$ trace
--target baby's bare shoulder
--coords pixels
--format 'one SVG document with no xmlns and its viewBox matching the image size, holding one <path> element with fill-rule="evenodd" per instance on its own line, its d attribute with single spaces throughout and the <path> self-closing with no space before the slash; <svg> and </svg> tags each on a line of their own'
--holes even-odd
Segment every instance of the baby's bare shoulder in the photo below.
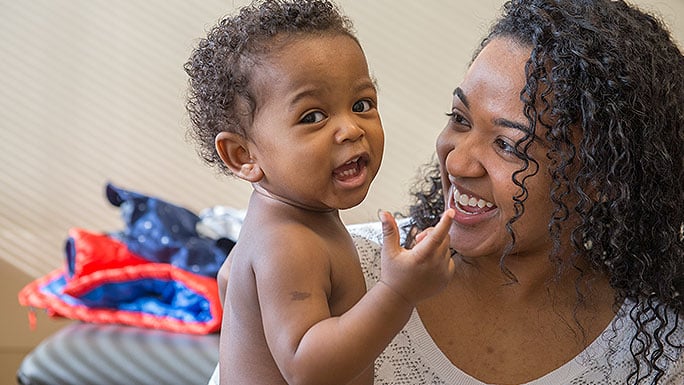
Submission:
<svg viewBox="0 0 684 385">
<path fill-rule="evenodd" d="M 326 274 L 325 270 L 329 268 L 330 250 L 329 245 L 330 239 L 327 235 L 318 233 L 308 226 L 294 222 L 284 222 L 265 225 L 243 227 L 239 238 L 230 255 L 233 265 L 248 265 L 255 269 L 259 269 L 261 274 L 266 273 L 272 269 L 290 271 L 294 269 L 305 269 L 311 274 L 317 266 L 321 274 Z"/>
</svg>

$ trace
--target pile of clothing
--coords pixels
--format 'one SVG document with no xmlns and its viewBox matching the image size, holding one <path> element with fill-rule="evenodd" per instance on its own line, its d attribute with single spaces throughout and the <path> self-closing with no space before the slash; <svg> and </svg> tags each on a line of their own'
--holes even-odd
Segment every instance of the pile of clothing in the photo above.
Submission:
<svg viewBox="0 0 684 385">
<path fill-rule="evenodd" d="M 213 333 L 220 329 L 222 312 L 216 280 L 217 272 L 236 240 L 244 215 L 242 211 L 218 206 L 204 210 L 198 215 L 185 208 L 169 203 L 157 198 L 119 188 L 109 183 L 106 187 L 106 197 L 111 204 L 119 208 L 124 224 L 123 230 L 107 233 L 98 233 L 79 228 L 70 228 L 65 244 L 65 266 L 33 281 L 19 292 L 19 302 L 24 306 L 46 310 L 49 315 L 97 323 L 116 323 L 195 334 Z"/>
</svg>

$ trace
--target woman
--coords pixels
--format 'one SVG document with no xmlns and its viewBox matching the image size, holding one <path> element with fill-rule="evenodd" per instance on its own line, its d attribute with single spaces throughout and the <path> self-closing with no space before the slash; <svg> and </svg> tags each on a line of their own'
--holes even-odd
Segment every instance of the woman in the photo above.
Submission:
<svg viewBox="0 0 684 385">
<path fill-rule="evenodd" d="M 449 232 L 458 272 L 443 292 L 420 303 L 408 324 L 376 362 L 376 384 L 684 384 L 683 335 L 684 239 L 684 57 L 658 20 L 619 0 L 513 0 L 505 5 L 503 14 L 482 44 L 462 82 L 455 90 L 448 123 L 436 142 L 439 167 L 430 171 L 410 213 L 409 235 L 435 224 L 446 207 L 457 211 Z M 380 276 L 378 248 L 361 242 L 360 251 L 369 282 Z"/>
</svg>

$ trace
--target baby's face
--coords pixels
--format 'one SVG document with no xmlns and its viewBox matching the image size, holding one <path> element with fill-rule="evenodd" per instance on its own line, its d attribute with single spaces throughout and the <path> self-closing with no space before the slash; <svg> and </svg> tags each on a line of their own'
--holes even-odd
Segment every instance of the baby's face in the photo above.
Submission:
<svg viewBox="0 0 684 385">
<path fill-rule="evenodd" d="M 316 210 L 345 209 L 359 204 L 365 197 L 381 163 L 384 145 L 384 136 L 377 106 L 377 91 L 369 75 L 366 59 L 359 45 L 350 37 L 343 35 L 296 37 L 284 44 L 283 48 L 265 58 L 254 70 L 255 75 L 253 87 L 256 91 L 257 105 L 253 124 L 249 131 L 250 153 L 265 174 L 259 185 L 274 195 L 298 206 Z"/>
</svg>

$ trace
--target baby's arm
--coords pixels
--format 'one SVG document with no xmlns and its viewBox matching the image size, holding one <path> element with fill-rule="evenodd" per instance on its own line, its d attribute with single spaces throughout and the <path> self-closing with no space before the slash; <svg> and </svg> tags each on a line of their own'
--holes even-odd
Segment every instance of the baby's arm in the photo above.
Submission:
<svg viewBox="0 0 684 385">
<path fill-rule="evenodd" d="M 275 285 L 267 285 L 259 294 L 266 337 L 273 356 L 281 372 L 289 384 L 344 384 L 350 382 L 373 365 L 374 360 L 407 322 L 416 303 L 421 300 L 435 294 L 445 287 L 454 272 L 454 264 L 449 255 L 448 249 L 449 241 L 448 232 L 454 212 L 448 212 L 415 248 L 406 251 L 399 244 L 399 235 L 396 223 L 389 213 L 382 213 L 384 241 L 383 247 L 381 280 L 362 297 L 360 301 L 341 316 L 331 318 L 326 290 L 322 290 L 330 280 L 324 273 L 326 267 L 302 259 L 293 254 L 289 271 L 256 272 L 258 276 L 274 278 L 278 273 L 280 278 Z"/>
</svg>

